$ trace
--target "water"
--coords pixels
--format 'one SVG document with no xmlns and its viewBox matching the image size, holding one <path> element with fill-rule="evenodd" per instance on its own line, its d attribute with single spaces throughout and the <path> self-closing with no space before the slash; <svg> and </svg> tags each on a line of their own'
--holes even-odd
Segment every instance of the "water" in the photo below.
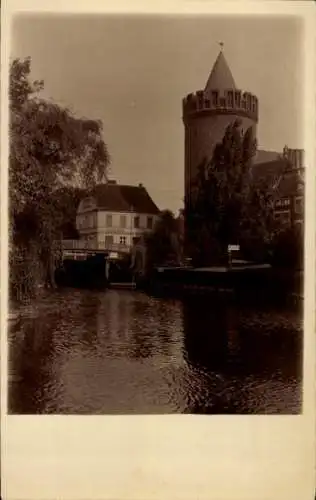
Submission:
<svg viewBox="0 0 316 500">
<path fill-rule="evenodd" d="M 302 323 L 300 314 L 289 310 L 247 309 L 199 298 L 183 301 L 153 298 L 139 292 L 111 290 L 104 292 L 66 290 L 48 294 L 31 310 L 21 310 L 19 318 L 9 323 L 9 386 L 8 401 L 10 413 L 29 414 L 155 414 L 172 413 L 245 414 L 299 413 L 301 409 L 302 355 Z"/>
</svg>

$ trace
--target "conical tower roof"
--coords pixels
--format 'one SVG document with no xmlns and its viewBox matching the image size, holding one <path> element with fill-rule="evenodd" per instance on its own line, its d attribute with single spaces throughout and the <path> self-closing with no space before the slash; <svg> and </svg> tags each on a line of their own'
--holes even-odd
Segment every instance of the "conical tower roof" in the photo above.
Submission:
<svg viewBox="0 0 316 500">
<path fill-rule="evenodd" d="M 212 69 L 205 87 L 205 91 L 213 90 L 236 89 L 236 85 L 233 78 L 232 74 L 222 51 L 220 51 Z"/>
</svg>

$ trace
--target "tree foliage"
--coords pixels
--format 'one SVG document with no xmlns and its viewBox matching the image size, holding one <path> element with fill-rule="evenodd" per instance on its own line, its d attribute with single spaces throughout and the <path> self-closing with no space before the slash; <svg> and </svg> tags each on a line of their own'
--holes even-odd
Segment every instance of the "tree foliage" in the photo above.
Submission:
<svg viewBox="0 0 316 500">
<path fill-rule="evenodd" d="M 272 193 L 268 185 L 260 186 L 254 184 L 252 174 L 252 160 L 256 150 L 256 142 L 250 127 L 245 134 L 241 131 L 240 122 L 236 121 L 227 127 L 222 142 L 218 143 L 214 149 L 213 155 L 210 161 L 206 159 L 201 163 L 186 206 L 186 216 L 189 252 L 196 263 L 206 265 L 227 259 L 227 245 L 232 244 L 239 244 L 244 248 L 248 247 L 248 254 L 250 248 L 261 247 L 269 240 L 273 219 L 273 202 Z"/>
<path fill-rule="evenodd" d="M 11 246 L 14 253 L 16 244 L 28 250 L 31 242 L 37 241 L 37 256 L 44 266 L 50 267 L 46 278 L 53 282 L 52 253 L 55 241 L 62 236 L 62 227 L 76 207 L 79 190 L 89 189 L 105 176 L 110 159 L 107 147 L 102 136 L 102 125 L 100 121 L 77 117 L 67 109 L 44 99 L 39 95 L 44 86 L 42 81 L 32 82 L 30 78 L 31 68 L 31 58 L 23 60 L 16 59 L 12 61 L 10 69 L 10 153 L 9 164 L 10 224 Z"/>
<path fill-rule="evenodd" d="M 178 264 L 181 258 L 181 245 L 179 235 L 179 223 L 170 210 L 163 210 L 161 213 L 152 233 L 146 238 L 147 256 L 147 264 L 149 269 L 155 266 L 170 264 Z"/>
</svg>

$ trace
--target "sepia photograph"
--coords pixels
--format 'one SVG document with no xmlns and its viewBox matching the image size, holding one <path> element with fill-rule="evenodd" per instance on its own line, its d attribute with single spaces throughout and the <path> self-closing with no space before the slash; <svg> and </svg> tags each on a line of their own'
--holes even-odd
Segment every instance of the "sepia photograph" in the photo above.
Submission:
<svg viewBox="0 0 316 500">
<path fill-rule="evenodd" d="M 139 414 L 301 414 L 302 408 L 303 360 L 304 188 L 305 164 L 302 127 L 303 61 L 303 26 L 300 18 L 281 16 L 192 16 L 18 14 L 13 17 L 9 75 L 9 308 L 8 331 L 8 410 L 9 414 L 120 415 Z"/>
<path fill-rule="evenodd" d="M 281 500 L 313 499 L 315 491 L 315 304 L 316 299 L 315 220 L 315 77 L 315 18 L 311 2 L 270 2 L 163 0 L 158 2 L 82 0 L 43 2 L 35 0 L 3 0 L 1 12 L 1 335 L 1 498 L 11 500 L 87 500 L 191 500 Z"/>
</svg>

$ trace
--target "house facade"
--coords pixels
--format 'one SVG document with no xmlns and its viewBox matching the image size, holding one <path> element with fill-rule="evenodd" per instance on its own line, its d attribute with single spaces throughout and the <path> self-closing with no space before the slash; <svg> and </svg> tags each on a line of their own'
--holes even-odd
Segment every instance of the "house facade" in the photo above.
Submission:
<svg viewBox="0 0 316 500">
<path fill-rule="evenodd" d="M 159 216 L 160 211 L 149 195 L 147 191 L 141 184 L 137 186 L 132 186 L 120 185 L 113 181 L 109 181 L 108 183 L 96 186 L 89 196 L 83 199 L 80 203 L 78 207 L 76 219 L 76 227 L 80 236 L 80 241 L 86 243 L 86 247 L 103 250 L 104 249 L 114 253 L 120 253 L 129 252 L 137 240 L 143 235 L 152 231 Z"/>
</svg>

